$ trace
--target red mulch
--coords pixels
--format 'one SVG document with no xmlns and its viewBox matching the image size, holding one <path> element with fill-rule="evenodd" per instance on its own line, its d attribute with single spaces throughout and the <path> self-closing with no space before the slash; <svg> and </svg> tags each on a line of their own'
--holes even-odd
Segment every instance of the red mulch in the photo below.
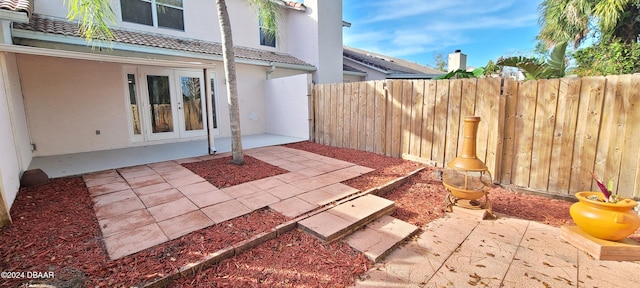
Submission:
<svg viewBox="0 0 640 288">
<path fill-rule="evenodd" d="M 242 167 L 231 163 L 232 156 L 197 162 L 181 164 L 185 167 L 204 178 L 213 185 L 219 188 L 228 187 L 281 174 L 289 172 L 286 170 L 269 164 L 249 156 L 244 156 L 245 163 Z M 246 172 L 251 170 L 251 174 Z"/>
<path fill-rule="evenodd" d="M 0 271 L 54 271 L 56 279 L 44 282 L 63 287 L 93 286 L 99 287 L 131 286 L 155 279 L 173 271 L 178 267 L 200 259 L 207 254 L 267 230 L 287 220 L 284 216 L 269 210 L 262 210 L 188 234 L 180 238 L 114 261 L 108 259 L 101 240 L 101 234 L 92 209 L 92 204 L 82 178 L 56 178 L 41 187 L 21 189 L 10 211 L 15 223 L 8 227 L 0 228 Z M 177 287 L 209 286 L 312 287 L 341 287 L 353 284 L 355 277 L 368 269 L 372 263 L 341 242 L 328 245 L 300 231 L 295 230 L 258 246 L 238 256 L 226 260 L 193 276 L 180 279 L 171 284 Z M 434 179 L 434 168 L 427 168 L 412 178 L 405 184 L 384 196 L 396 202 L 396 217 L 420 226 L 442 216 L 443 200 L 446 192 L 440 182 Z M 332 147 L 306 142 L 285 145 L 377 169 L 372 172 L 344 183 L 362 190 L 375 187 L 415 170 L 420 164 L 361 151 Z M 570 202 L 550 199 L 541 196 L 517 194 L 496 187 L 490 194 L 495 212 L 558 226 L 572 222 L 568 213 Z M 246 156 L 247 165 L 222 169 L 231 160 L 223 158 L 184 165 L 221 187 L 268 177 L 275 169 L 270 165 Z M 25 279 L 0 279 L 0 287 L 18 287 Z"/>
</svg>

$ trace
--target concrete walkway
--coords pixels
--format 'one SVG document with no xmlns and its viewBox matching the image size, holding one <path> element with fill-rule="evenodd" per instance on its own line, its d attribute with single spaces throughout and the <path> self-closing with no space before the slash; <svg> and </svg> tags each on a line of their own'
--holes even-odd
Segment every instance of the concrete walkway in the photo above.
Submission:
<svg viewBox="0 0 640 288">
<path fill-rule="evenodd" d="M 107 251 L 112 259 L 120 258 L 209 226 L 268 207 L 288 217 L 295 217 L 337 200 L 358 192 L 355 188 L 339 183 L 374 170 L 366 167 L 300 150 L 277 146 L 246 150 L 245 154 L 291 172 L 230 187 L 219 189 L 181 165 L 180 163 L 206 160 L 225 155 L 207 156 L 155 163 L 86 174 L 83 177 L 94 203 L 94 210 L 100 226 Z"/>
<path fill-rule="evenodd" d="M 424 232 L 412 241 L 397 249 L 370 270 L 356 283 L 355 287 L 637 287 L 640 282 L 640 262 L 598 261 L 559 238 L 561 229 L 535 222 L 500 215 L 497 220 L 478 221 L 467 216 L 453 213 L 429 223 Z"/>
</svg>

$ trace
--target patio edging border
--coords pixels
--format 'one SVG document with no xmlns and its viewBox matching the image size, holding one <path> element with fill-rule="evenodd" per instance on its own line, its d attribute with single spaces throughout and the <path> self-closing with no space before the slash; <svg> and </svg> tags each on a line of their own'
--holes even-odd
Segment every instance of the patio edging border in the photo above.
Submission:
<svg viewBox="0 0 640 288">
<path fill-rule="evenodd" d="M 381 185 L 361 192 L 355 193 L 338 201 L 324 206 L 318 209 L 299 216 L 276 226 L 268 231 L 259 233 L 249 238 L 227 247 L 218 250 L 210 254 L 203 259 L 201 261 L 180 267 L 177 271 L 148 283 L 135 286 L 145 288 L 155 288 L 166 287 L 170 282 L 180 278 L 190 276 L 225 259 L 233 257 L 242 253 L 265 242 L 276 238 L 281 235 L 290 231 L 297 227 L 297 223 L 302 220 L 332 208 L 338 205 L 369 194 L 380 196 L 385 194 L 407 182 L 409 178 L 413 177 L 416 174 L 425 169 L 425 167 L 421 167 L 411 172 Z"/>
</svg>

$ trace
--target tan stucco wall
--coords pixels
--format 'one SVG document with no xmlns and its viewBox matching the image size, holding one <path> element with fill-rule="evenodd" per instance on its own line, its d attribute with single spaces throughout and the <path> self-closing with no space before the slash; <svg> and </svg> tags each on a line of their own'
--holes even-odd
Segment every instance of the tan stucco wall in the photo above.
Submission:
<svg viewBox="0 0 640 288">
<path fill-rule="evenodd" d="M 128 146 L 129 140 L 124 89 L 124 78 L 121 65 L 112 63 L 99 62 L 26 55 L 19 55 L 20 73 L 32 140 L 36 145 L 34 156 L 53 155 L 119 148 Z M 100 130 L 100 135 L 96 135 L 96 130 Z"/>
</svg>

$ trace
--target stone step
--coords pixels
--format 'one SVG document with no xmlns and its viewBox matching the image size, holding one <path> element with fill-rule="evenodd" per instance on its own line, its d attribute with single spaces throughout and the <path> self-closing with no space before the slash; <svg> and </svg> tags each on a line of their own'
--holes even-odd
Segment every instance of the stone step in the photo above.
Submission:
<svg viewBox="0 0 640 288">
<path fill-rule="evenodd" d="M 391 214 L 395 209 L 394 202 L 374 195 L 369 194 L 341 204 L 328 210 L 305 219 L 298 222 L 298 224 L 302 229 L 326 242 L 330 242 L 341 239 L 369 223 L 382 216 Z"/>
<path fill-rule="evenodd" d="M 365 254 L 371 260 L 375 262 L 383 258 L 392 251 L 406 239 L 414 235 L 419 231 L 419 227 L 390 216 L 385 215 L 365 226 L 365 227 L 346 237 L 344 241 L 353 248 Z"/>
</svg>

